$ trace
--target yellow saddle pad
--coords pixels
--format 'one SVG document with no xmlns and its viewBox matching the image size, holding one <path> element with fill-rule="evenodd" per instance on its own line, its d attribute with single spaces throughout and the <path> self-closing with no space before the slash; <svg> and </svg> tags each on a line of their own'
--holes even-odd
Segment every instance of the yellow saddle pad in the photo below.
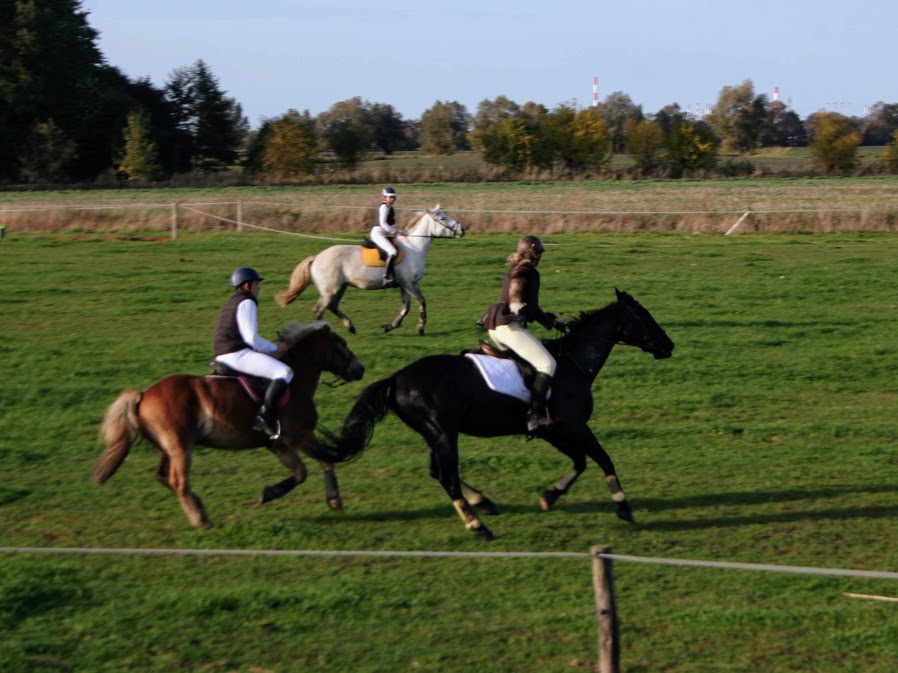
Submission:
<svg viewBox="0 0 898 673">
<path fill-rule="evenodd" d="M 380 258 L 381 251 L 377 248 L 370 248 L 361 246 L 363 263 L 367 266 L 380 267 L 385 267 L 385 260 Z M 402 260 L 404 255 L 402 249 L 397 248 L 397 256 L 394 263 L 394 266 L 399 264 Z"/>
</svg>

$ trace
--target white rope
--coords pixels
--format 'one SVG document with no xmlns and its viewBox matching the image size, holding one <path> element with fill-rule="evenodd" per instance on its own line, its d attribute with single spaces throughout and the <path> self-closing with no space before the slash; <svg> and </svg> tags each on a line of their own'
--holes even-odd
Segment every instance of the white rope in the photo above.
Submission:
<svg viewBox="0 0 898 673">
<path fill-rule="evenodd" d="M 222 221 L 242 226 L 277 233 L 313 239 L 335 241 L 343 243 L 352 242 L 350 239 L 342 238 L 334 238 L 317 235 L 305 234 L 294 232 L 290 232 L 239 221 L 192 208 L 180 203 L 180 206 L 186 210 Z"/>
<path fill-rule="evenodd" d="M 582 559 L 598 557 L 618 561 L 674 566 L 756 571 L 877 579 L 898 580 L 898 572 L 811 567 L 648 557 L 610 553 L 544 552 L 461 552 L 439 551 L 376 551 L 354 550 L 291 550 L 197 549 L 125 548 L 50 547 L 0 547 L 0 553 L 137 555 L 200 556 L 229 556 L 306 557 L 453 558 L 531 558 Z"/>
</svg>

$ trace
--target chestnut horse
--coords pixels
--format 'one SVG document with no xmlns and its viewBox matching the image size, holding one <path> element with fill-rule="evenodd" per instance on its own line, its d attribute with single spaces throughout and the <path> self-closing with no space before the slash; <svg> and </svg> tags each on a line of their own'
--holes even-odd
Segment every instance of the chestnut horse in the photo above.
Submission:
<svg viewBox="0 0 898 673">
<path fill-rule="evenodd" d="M 207 527 L 211 524 L 200 498 L 191 490 L 189 479 L 192 447 L 196 445 L 233 450 L 243 450 L 266 446 L 292 474 L 289 478 L 263 489 L 260 504 L 281 497 L 306 479 L 307 471 L 298 451 L 316 460 L 324 467 L 328 505 L 339 512 L 342 508 L 327 443 L 316 438 L 317 411 L 313 399 L 322 371 L 333 373 L 345 381 L 362 379 L 364 368 L 343 338 L 336 334 L 329 324 L 321 321 L 306 325 L 293 320 L 279 332 L 279 339 L 289 345 L 282 358 L 295 372 L 289 387 L 289 399 L 280 411 L 281 435 L 273 444 L 263 433 L 250 429 L 259 404 L 252 400 L 236 376 L 207 376 L 173 375 L 159 381 L 142 392 L 132 389 L 124 390 L 107 410 L 98 437 L 107 446 L 93 469 L 94 482 L 101 485 L 113 475 L 125 459 L 133 443 L 141 437 L 162 453 L 156 477 L 176 495 L 190 523 L 196 527 Z"/>
</svg>

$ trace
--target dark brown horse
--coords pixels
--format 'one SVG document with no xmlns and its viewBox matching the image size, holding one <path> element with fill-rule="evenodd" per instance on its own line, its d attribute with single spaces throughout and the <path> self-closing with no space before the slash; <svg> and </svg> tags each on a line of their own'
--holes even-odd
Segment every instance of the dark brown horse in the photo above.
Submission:
<svg viewBox="0 0 898 673">
<path fill-rule="evenodd" d="M 290 477 L 263 490 L 261 503 L 282 497 L 307 478 L 307 470 L 298 452 L 319 461 L 324 469 L 328 505 L 338 512 L 342 507 L 327 445 L 316 437 L 317 413 L 313 398 L 322 372 L 332 372 L 347 382 L 362 379 L 364 368 L 342 338 L 325 321 L 303 324 L 293 321 L 281 330 L 279 338 L 289 346 L 283 359 L 294 371 L 287 403 L 280 411 L 281 437 L 271 445 L 265 435 L 250 428 L 258 407 L 235 377 L 174 375 L 157 382 L 142 392 L 132 389 L 124 390 L 107 410 L 98 435 L 107 447 L 93 469 L 94 482 L 101 485 L 113 475 L 125 459 L 133 443 L 141 437 L 158 449 L 162 456 L 156 477 L 176 495 L 190 523 L 197 528 L 211 525 L 201 501 L 191 489 L 189 479 L 192 446 L 199 445 L 221 449 L 242 450 L 266 446 L 291 473 Z"/>
</svg>

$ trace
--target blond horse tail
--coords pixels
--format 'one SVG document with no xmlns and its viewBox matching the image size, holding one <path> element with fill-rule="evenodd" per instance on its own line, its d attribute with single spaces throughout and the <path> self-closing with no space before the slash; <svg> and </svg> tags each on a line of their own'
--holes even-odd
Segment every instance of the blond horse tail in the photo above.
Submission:
<svg viewBox="0 0 898 673">
<path fill-rule="evenodd" d="M 93 479 L 96 484 L 103 484 L 115 473 L 127 456 L 132 445 L 139 435 L 138 405 L 142 396 L 142 392 L 132 389 L 127 389 L 109 406 L 106 412 L 98 434 L 98 439 L 106 445 L 105 451 L 97 461 L 93 469 Z"/>
<path fill-rule="evenodd" d="M 316 256 L 309 256 L 302 261 L 297 265 L 292 273 L 289 286 L 281 289 L 276 296 L 277 301 L 283 308 L 292 302 L 307 288 L 311 281 L 311 266 Z"/>
</svg>

